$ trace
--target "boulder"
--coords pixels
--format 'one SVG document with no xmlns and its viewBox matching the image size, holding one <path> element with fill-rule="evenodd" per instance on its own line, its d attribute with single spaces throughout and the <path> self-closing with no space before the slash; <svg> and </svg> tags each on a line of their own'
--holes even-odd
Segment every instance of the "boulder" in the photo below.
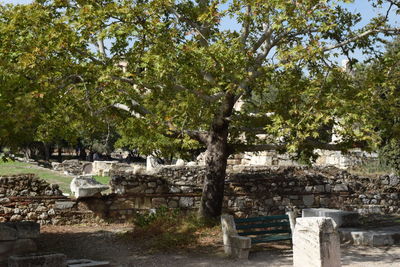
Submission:
<svg viewBox="0 0 400 267">
<path fill-rule="evenodd" d="M 103 191 L 108 190 L 110 186 L 104 185 L 98 182 L 91 176 L 79 176 L 74 178 L 71 182 L 70 187 L 71 191 L 77 199 L 78 198 L 87 197 L 91 197 L 97 195 Z"/>
</svg>

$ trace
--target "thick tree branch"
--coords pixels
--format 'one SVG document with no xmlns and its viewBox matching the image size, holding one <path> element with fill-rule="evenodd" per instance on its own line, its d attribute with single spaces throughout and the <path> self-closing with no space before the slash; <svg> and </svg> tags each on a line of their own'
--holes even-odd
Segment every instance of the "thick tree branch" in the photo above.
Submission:
<svg viewBox="0 0 400 267">
<path fill-rule="evenodd" d="M 272 35 L 273 31 L 272 27 L 269 27 L 265 25 L 265 29 L 263 33 L 259 39 L 256 42 L 253 46 L 251 51 L 252 53 L 256 53 L 257 51 L 265 42 L 269 43 L 271 40 Z"/>
<path fill-rule="evenodd" d="M 98 50 L 100 54 L 103 57 L 101 58 L 106 58 L 106 54 L 105 49 L 104 40 L 102 38 L 98 38 L 97 43 Z"/>
<path fill-rule="evenodd" d="M 243 22 L 242 31 L 241 38 L 240 36 L 241 42 L 244 46 L 246 42 L 250 32 L 250 26 L 251 18 L 250 20 L 251 12 L 251 6 L 247 4 L 245 18 Z"/>
<path fill-rule="evenodd" d="M 206 46 L 209 46 L 209 44 L 208 40 L 204 34 L 203 33 L 202 27 L 198 25 L 198 24 L 187 18 L 181 15 L 175 8 L 171 9 L 172 12 L 176 17 L 179 20 L 186 23 L 201 36 L 202 41 L 201 43 Z"/>
</svg>

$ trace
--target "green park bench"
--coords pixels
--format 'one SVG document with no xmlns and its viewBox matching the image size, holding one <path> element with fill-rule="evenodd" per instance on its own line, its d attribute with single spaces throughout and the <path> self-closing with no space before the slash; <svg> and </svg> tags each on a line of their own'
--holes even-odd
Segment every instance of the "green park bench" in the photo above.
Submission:
<svg viewBox="0 0 400 267">
<path fill-rule="evenodd" d="M 221 221 L 223 234 L 224 248 L 226 253 L 236 258 L 247 258 L 252 244 L 275 242 L 279 241 L 292 240 L 292 232 L 294 228 L 294 216 L 292 212 L 288 212 L 287 214 L 279 215 L 244 218 L 234 218 L 230 215 L 221 215 Z"/>
<path fill-rule="evenodd" d="M 251 238 L 251 244 L 273 242 L 277 241 L 290 240 L 292 239 L 291 232 L 289 217 L 286 213 L 285 215 L 265 216 L 248 218 L 234 219 L 235 224 L 238 231 L 238 236 L 247 236 Z"/>
</svg>

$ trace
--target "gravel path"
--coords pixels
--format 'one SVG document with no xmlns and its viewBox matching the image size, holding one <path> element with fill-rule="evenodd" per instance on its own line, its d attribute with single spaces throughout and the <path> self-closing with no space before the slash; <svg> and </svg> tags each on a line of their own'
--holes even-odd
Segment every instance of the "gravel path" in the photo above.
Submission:
<svg viewBox="0 0 400 267">
<path fill-rule="evenodd" d="M 134 239 L 130 239 L 122 238 L 124 232 L 132 228 L 128 225 L 105 225 L 101 226 L 46 226 L 42 227 L 42 234 L 38 241 L 38 246 L 41 251 L 47 251 L 58 252 L 66 254 L 69 259 L 74 259 L 86 258 L 96 260 L 106 260 L 111 262 L 112 266 L 135 267 L 152 267 L 182 267 L 186 266 L 195 267 L 218 266 L 227 267 L 256 266 L 287 267 L 292 266 L 292 253 L 290 249 L 257 248 L 250 253 L 249 260 L 234 260 L 226 257 L 223 253 L 222 244 L 218 244 L 210 249 L 189 249 L 183 253 L 158 253 L 152 254 L 145 248 L 141 242 Z M 400 267 L 400 246 L 378 248 L 343 246 L 341 250 L 342 254 L 342 265 L 352 267 Z"/>
</svg>

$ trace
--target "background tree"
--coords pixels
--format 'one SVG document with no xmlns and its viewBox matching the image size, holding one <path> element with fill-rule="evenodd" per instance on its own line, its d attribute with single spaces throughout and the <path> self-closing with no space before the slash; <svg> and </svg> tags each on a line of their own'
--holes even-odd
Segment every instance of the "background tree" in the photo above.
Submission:
<svg viewBox="0 0 400 267">
<path fill-rule="evenodd" d="M 108 147 L 112 146 L 115 141 L 115 125 L 118 120 L 115 113 L 103 105 L 97 87 L 98 76 L 91 73 L 96 73 L 95 67 L 85 63 L 75 50 L 86 46 L 80 44 L 79 36 L 65 23 L 59 18 L 60 14 L 37 3 L 29 5 L 0 5 L 0 112 L 1 116 L 0 125 L 0 144 L 15 149 L 27 149 L 39 141 L 44 147 L 46 160 L 48 159 L 51 145 L 69 142 L 73 147 L 77 142 L 78 138 L 84 138 L 87 143 L 99 142 Z"/>
<path fill-rule="evenodd" d="M 400 168 L 400 116 L 399 118 L 400 110 L 400 41 L 397 37 L 394 41 L 387 44 L 385 52 L 382 57 L 377 58 L 371 61 L 367 64 L 359 64 L 354 73 L 355 91 L 363 91 L 364 103 L 369 103 L 360 110 L 368 117 L 368 122 L 373 128 L 373 133 L 376 137 L 375 148 L 379 152 L 382 163 L 391 167 L 399 174 Z"/>
</svg>

